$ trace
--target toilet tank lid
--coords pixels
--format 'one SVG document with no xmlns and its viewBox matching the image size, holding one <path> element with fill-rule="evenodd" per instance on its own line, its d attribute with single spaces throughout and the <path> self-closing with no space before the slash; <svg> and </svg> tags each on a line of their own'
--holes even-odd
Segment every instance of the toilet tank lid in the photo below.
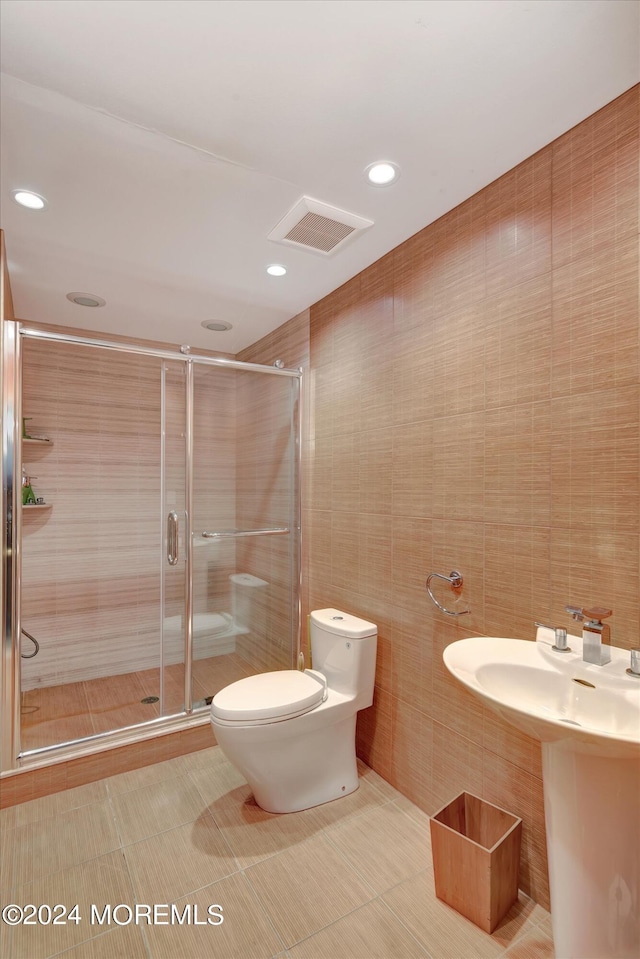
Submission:
<svg viewBox="0 0 640 959">
<path fill-rule="evenodd" d="M 340 635 L 347 635 L 354 639 L 363 638 L 377 634 L 377 626 L 370 622 L 333 608 L 328 608 L 311 612 L 311 621 L 328 632 Z"/>
</svg>

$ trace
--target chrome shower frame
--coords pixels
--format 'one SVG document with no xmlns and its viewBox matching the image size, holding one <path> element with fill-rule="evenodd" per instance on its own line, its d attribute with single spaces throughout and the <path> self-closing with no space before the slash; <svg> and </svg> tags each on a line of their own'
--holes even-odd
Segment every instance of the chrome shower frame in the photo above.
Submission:
<svg viewBox="0 0 640 959">
<path fill-rule="evenodd" d="M 2 505 L 1 509 L 2 527 L 2 542 L 0 596 L 2 611 L 0 673 L 0 769 L 13 768 L 19 751 L 20 721 L 20 655 L 21 620 L 20 613 L 22 519 L 21 506 L 22 502 L 21 483 L 22 464 L 21 459 L 21 344 L 18 322 L 5 319 L 2 323 Z"/>
<path fill-rule="evenodd" d="M 300 488 L 302 437 L 302 370 L 263 365 L 194 353 L 184 347 L 173 350 L 150 347 L 119 341 L 61 333 L 24 325 L 18 321 L 4 321 L 2 338 L 2 480 L 2 564 L 0 586 L 2 602 L 2 642 L 0 666 L 0 778 L 22 768 L 36 768 L 208 723 L 208 707 L 194 708 L 192 701 L 193 623 L 193 474 L 194 366 L 209 366 L 257 372 L 297 380 L 297 390 L 292 399 L 291 422 L 293 445 L 291 463 L 293 492 L 291 542 L 294 582 L 291 614 L 295 632 L 292 660 L 296 660 L 300 650 L 301 632 L 301 511 Z M 185 603 L 185 708 L 183 712 L 65 743 L 60 743 L 20 753 L 20 716 L 21 554 L 22 532 L 21 502 L 21 402 L 22 386 L 21 343 L 22 337 L 152 357 L 185 365 L 185 542 L 186 548 Z"/>
</svg>

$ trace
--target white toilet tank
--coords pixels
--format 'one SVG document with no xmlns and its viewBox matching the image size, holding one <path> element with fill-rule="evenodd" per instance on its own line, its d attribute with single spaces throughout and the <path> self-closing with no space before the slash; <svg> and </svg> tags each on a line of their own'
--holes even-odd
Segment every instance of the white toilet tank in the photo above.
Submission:
<svg viewBox="0 0 640 959">
<path fill-rule="evenodd" d="M 357 709 L 365 708 L 373 703 L 377 641 L 377 625 L 332 608 L 312 611 L 310 618 L 310 636 L 313 668 L 323 673 L 327 680 L 329 688 L 343 694 L 355 696 L 358 703 Z"/>
</svg>

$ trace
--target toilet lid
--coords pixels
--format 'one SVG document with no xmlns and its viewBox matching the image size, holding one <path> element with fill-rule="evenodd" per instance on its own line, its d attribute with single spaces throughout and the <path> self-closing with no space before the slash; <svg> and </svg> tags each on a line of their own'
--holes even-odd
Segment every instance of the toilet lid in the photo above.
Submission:
<svg viewBox="0 0 640 959">
<path fill-rule="evenodd" d="M 211 709 L 212 717 L 227 721 L 245 722 L 275 721 L 307 712 L 323 702 L 327 694 L 325 677 L 316 671 L 284 670 L 248 676 L 231 684 L 217 693 L 212 700 Z"/>
</svg>

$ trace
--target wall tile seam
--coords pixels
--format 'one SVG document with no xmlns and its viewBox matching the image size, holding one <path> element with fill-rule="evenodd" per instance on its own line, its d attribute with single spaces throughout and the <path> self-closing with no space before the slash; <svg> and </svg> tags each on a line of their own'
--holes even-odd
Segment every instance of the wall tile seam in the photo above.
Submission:
<svg viewBox="0 0 640 959">
<path fill-rule="evenodd" d="M 483 744 L 481 748 L 485 752 L 495 757 L 501 761 L 509 764 L 515 771 L 514 775 L 520 774 L 524 771 L 531 779 L 536 788 L 542 791 L 543 787 L 543 779 L 531 771 L 531 765 L 520 765 L 507 758 L 502 754 L 497 752 L 489 747 Z M 483 781 L 484 779 L 484 764 L 483 762 Z"/>
</svg>

